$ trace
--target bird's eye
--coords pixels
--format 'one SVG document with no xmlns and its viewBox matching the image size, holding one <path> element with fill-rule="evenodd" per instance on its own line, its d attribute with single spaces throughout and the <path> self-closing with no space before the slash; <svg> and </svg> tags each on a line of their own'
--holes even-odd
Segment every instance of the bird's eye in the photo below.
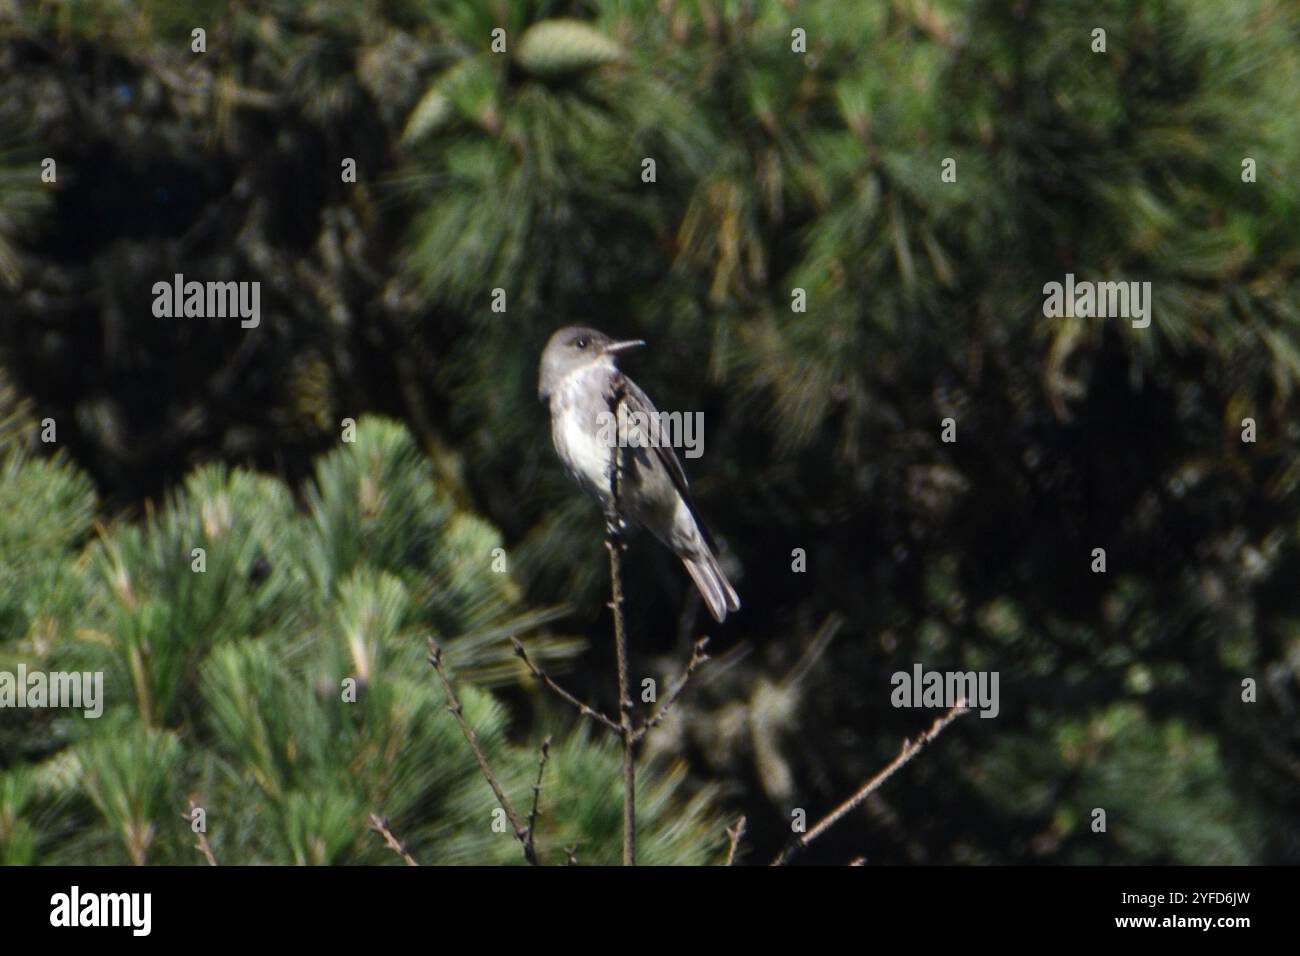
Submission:
<svg viewBox="0 0 1300 956">
<path fill-rule="evenodd" d="M 585 337 L 581 337 L 576 340 L 576 345 L 579 349 L 583 349 L 587 348 L 588 344 L 588 339 Z"/>
</svg>

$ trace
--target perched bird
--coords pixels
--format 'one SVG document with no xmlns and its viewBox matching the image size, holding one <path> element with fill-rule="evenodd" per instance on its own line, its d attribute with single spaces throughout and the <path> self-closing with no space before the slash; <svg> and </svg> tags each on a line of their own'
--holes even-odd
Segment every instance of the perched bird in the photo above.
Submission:
<svg viewBox="0 0 1300 956">
<path fill-rule="evenodd" d="M 623 351 L 646 344 L 642 340 L 617 341 L 591 328 L 566 327 L 553 334 L 543 351 L 539 371 L 539 398 L 550 406 L 553 443 L 568 473 L 611 514 L 612 498 L 611 476 L 618 431 L 610 429 L 612 400 L 619 395 L 623 407 L 628 425 L 621 450 L 620 517 L 647 528 L 682 560 L 714 619 L 720 622 L 741 603 L 717 562 L 714 545 L 696 511 L 680 461 L 653 424 L 643 428 L 635 422 L 658 422 L 658 412 L 644 392 L 617 368 L 616 357 Z"/>
</svg>

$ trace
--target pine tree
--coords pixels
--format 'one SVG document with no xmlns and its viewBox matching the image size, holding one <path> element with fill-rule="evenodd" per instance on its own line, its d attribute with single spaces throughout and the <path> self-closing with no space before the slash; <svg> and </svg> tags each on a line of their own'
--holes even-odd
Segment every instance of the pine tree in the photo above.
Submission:
<svg viewBox="0 0 1300 956">
<path fill-rule="evenodd" d="M 999 670 L 1008 698 L 998 721 L 971 720 L 823 850 L 832 863 L 864 851 L 895 862 L 1295 862 L 1300 794 L 1294 775 L 1300 436 L 1293 423 L 1300 350 L 1296 234 L 1300 14 L 1291 0 L 1103 0 L 638 3 L 523 0 L 490 4 L 272 0 L 257 6 L 165 2 L 125 20 L 101 3 L 25 4 L 0 41 L 0 364 L 78 456 L 5 458 L 0 654 L 102 663 L 132 695 L 119 752 L 85 751 L 96 780 L 111 780 L 140 753 L 208 788 L 225 773 L 189 763 L 191 728 L 232 773 L 304 798 L 313 788 L 296 726 L 330 716 L 343 674 L 397 669 L 441 707 L 422 659 L 425 630 L 444 638 L 453 676 L 484 687 L 521 676 L 503 637 L 545 622 L 525 609 L 567 600 L 594 656 L 607 636 L 600 516 L 556 467 L 536 397 L 536 355 L 556 325 L 579 320 L 650 342 L 634 373 L 666 406 L 706 413 L 707 458 L 690 470 L 697 499 L 727 549 L 746 608 L 728 635 L 746 647 L 683 701 L 653 748 L 663 758 L 691 757 L 689 785 L 719 781 L 749 817 L 751 846 L 781 846 L 792 807 L 830 804 L 886 760 L 919 719 L 888 706 L 888 675 L 913 664 Z M 123 860 L 158 792 L 149 779 L 129 780 L 129 801 L 80 792 L 81 722 L 26 714 L 2 726 L 4 769 L 4 844 L 42 855 L 97 819 L 96 841 Z M 634 543 L 626 564 L 635 641 L 646 669 L 670 674 L 691 639 L 688 582 Z M 175 270 L 263 281 L 266 332 L 252 346 L 218 322 L 159 323 L 145 292 Z M 342 408 L 402 417 L 430 463 L 385 473 L 405 503 L 391 505 L 333 443 Z M 1065 276 L 1152 281 L 1152 325 L 1044 316 L 1042 288 Z M 234 707 L 231 680 L 312 688 L 311 705 L 268 726 L 261 757 L 230 742 L 264 718 Z M 550 709 L 500 715 L 465 693 L 486 728 L 500 718 L 502 775 L 523 794 Z M 374 796 L 335 780 L 302 815 L 364 827 Z M 306 830 L 258 812 L 269 859 L 290 859 Z M 186 473 L 168 505 L 96 531 L 94 519 L 162 497 Z M 1130 826 L 1102 841 L 1088 825 L 1099 802 Z M 509 580 L 482 576 L 492 543 L 510 542 Z M 189 468 L 214 458 L 284 470 L 285 485 L 243 469 Z M 600 697 L 606 675 L 584 659 L 574 684 Z M 439 710 L 474 802 L 486 796 Z M 212 53 L 189 55 L 189 30 L 208 22 Z M 206 542 L 209 581 L 188 571 L 194 541 Z M 418 825 L 391 813 L 396 833 L 424 853 Z M 39 183 L 38 161 L 59 157 L 60 186 Z M 1088 554 L 1107 548 L 1108 573 L 1089 573 Z M 357 160 L 358 182 L 340 180 L 343 156 Z M 392 528 L 372 524 L 379 506 L 396 508 Z M 381 686 L 345 714 L 384 704 Z M 306 513 L 288 488 L 308 480 Z"/>
<path fill-rule="evenodd" d="M 322 458 L 300 506 L 282 482 L 241 469 L 200 467 L 158 509 L 91 528 L 97 501 L 88 479 L 65 459 L 33 457 L 17 440 L 4 453 L 0 567 L 4 575 L 2 670 L 103 672 L 104 707 L 98 719 L 60 710 L 24 710 L 0 738 L 0 857 L 9 863 L 202 863 L 187 817 L 191 803 L 204 811 L 205 839 L 217 862 L 318 864 L 400 862 L 368 828 L 371 813 L 384 818 L 411 855 L 422 863 L 522 863 L 513 835 L 493 828 L 495 803 L 424 659 L 424 635 L 443 642 L 466 715 L 505 789 L 527 807 L 537 769 L 536 747 L 511 738 L 509 716 L 489 689 L 522 677 L 508 638 L 531 634 L 554 613 L 525 611 L 509 575 L 492 570 L 500 537 L 487 523 L 457 508 L 401 426 L 374 418 L 358 424 L 355 439 Z M 564 847 L 576 846 L 582 863 L 618 860 L 619 820 L 618 754 L 581 727 L 564 732 L 547 761 L 536 841 L 545 862 L 564 862 Z M 643 783 L 642 822 L 650 862 L 707 862 L 725 839 L 707 791 L 687 795 L 681 768 L 666 764 Z M 555 662 L 575 653 L 573 640 L 527 636 L 532 657 Z"/>
</svg>

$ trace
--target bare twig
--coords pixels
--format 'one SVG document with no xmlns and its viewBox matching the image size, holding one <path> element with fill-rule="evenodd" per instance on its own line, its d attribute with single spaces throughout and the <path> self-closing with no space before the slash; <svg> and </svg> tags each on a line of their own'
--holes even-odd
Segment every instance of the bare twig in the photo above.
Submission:
<svg viewBox="0 0 1300 956">
<path fill-rule="evenodd" d="M 674 685 L 651 717 L 635 732 L 634 739 L 639 741 L 652 729 L 664 720 L 675 702 L 698 667 L 710 659 L 706 651 L 709 638 L 703 637 L 695 642 L 691 657 L 679 681 Z"/>
<path fill-rule="evenodd" d="M 636 736 L 632 722 L 632 707 L 628 679 L 628 655 L 623 613 L 620 556 L 624 548 L 621 506 L 622 464 L 618 440 L 612 443 L 610 478 L 612 496 L 607 522 L 606 544 L 609 555 L 611 590 L 610 608 L 614 617 L 620 726 L 623 751 L 624 804 L 623 809 L 623 865 L 635 866 L 636 840 L 635 801 L 635 772 L 634 751 Z M 621 381 L 610 399 L 610 409 L 617 421 L 619 406 L 625 394 Z"/>
<path fill-rule="evenodd" d="M 726 863 L 727 866 L 733 866 L 735 863 L 737 852 L 740 842 L 746 831 L 746 817 L 741 816 L 733 827 L 727 829 L 727 834 L 729 838 L 729 848 Z"/>
<path fill-rule="evenodd" d="M 384 840 L 386 847 L 401 857 L 409 867 L 419 865 L 408 852 L 405 847 L 391 832 L 388 819 L 372 813 L 370 817 L 370 829 L 379 834 Z"/>
<path fill-rule="evenodd" d="M 448 701 L 448 710 L 453 714 L 473 752 L 481 771 L 505 813 L 513 829 L 516 838 L 521 843 L 526 858 L 530 864 L 537 865 L 538 861 L 527 831 L 489 766 L 484 753 L 472 728 L 464 718 L 463 709 L 452 688 L 444 667 L 441 649 L 433 637 L 428 637 L 428 659 L 438 675 Z"/>
<path fill-rule="evenodd" d="M 619 724 L 580 701 L 556 682 L 551 677 L 532 662 L 523 645 L 516 637 L 511 640 L 515 652 L 525 664 L 533 677 L 540 681 L 550 690 L 566 702 L 578 710 L 580 714 L 591 719 L 616 735 L 622 735 L 622 729 Z"/>
<path fill-rule="evenodd" d="M 204 857 L 209 866 L 218 866 L 215 856 L 206 837 L 206 833 L 201 831 L 194 831 L 197 839 L 195 847 Z M 192 823 L 194 814 L 198 807 L 197 801 L 191 797 L 187 811 L 181 814 L 183 818 Z"/>
<path fill-rule="evenodd" d="M 896 757 L 849 798 L 820 820 L 808 833 L 800 835 L 785 848 L 772 862 L 773 866 L 785 865 L 798 852 L 857 807 L 899 769 L 910 761 L 930 742 L 934 739 L 953 721 L 968 711 L 968 703 L 963 699 L 933 722 L 930 728 L 914 740 L 904 740 L 903 745 Z"/>
<path fill-rule="evenodd" d="M 543 742 L 539 756 L 537 777 L 533 787 L 533 797 L 527 825 L 527 847 L 532 848 L 534 844 L 536 819 L 538 815 L 540 795 L 542 788 L 542 782 L 544 770 L 549 758 L 549 751 L 552 739 L 549 734 Z"/>
</svg>

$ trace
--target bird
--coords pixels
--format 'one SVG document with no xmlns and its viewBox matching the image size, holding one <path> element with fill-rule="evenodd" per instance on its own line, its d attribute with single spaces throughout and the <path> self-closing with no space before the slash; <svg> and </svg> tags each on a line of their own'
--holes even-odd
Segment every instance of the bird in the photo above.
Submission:
<svg viewBox="0 0 1300 956">
<path fill-rule="evenodd" d="M 553 445 L 568 474 L 585 491 L 599 501 L 609 521 L 613 503 L 612 474 L 614 443 L 623 438 L 618 521 L 643 526 L 679 557 L 713 618 L 720 623 L 740 608 L 740 600 L 717 561 L 716 548 L 697 512 L 682 465 L 673 449 L 659 439 L 658 412 L 644 391 L 618 369 L 616 360 L 623 352 L 646 345 L 642 339 L 618 341 L 592 328 L 571 326 L 556 330 L 543 349 L 539 369 L 538 397 L 549 406 Z M 626 423 L 625 438 L 610 428 L 615 399 L 621 404 L 619 421 Z"/>
</svg>

